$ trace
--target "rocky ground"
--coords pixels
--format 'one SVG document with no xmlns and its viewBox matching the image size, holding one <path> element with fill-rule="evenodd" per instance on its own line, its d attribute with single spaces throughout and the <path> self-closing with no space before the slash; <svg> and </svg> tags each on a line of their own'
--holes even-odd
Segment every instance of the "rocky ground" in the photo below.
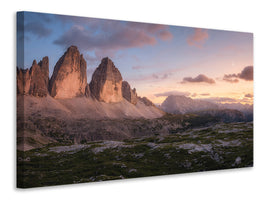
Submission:
<svg viewBox="0 0 267 200">
<path fill-rule="evenodd" d="M 18 177 L 18 186 L 24 188 L 88 182 L 140 177 L 203 171 L 253 166 L 253 122 L 236 122 L 234 123 L 217 123 L 214 125 L 204 127 L 198 126 L 191 126 L 185 129 L 180 127 L 173 127 L 172 131 L 167 134 L 157 134 L 135 138 L 127 138 L 120 141 L 89 141 L 78 144 L 71 143 L 67 145 L 52 142 L 42 147 L 23 152 L 17 151 Z"/>
</svg>

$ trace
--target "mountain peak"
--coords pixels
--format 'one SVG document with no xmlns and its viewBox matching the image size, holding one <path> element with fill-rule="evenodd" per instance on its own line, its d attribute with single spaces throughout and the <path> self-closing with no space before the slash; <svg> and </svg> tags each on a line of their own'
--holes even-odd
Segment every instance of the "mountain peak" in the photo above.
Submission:
<svg viewBox="0 0 267 200">
<path fill-rule="evenodd" d="M 34 59 L 32 65 L 32 66 L 37 65 L 37 61 Z"/>
<path fill-rule="evenodd" d="M 217 109 L 218 107 L 217 105 L 210 102 L 205 101 L 201 100 L 197 100 L 181 95 L 171 95 L 167 97 L 163 103 L 162 102 L 161 108 L 166 112 L 177 114 L 181 114 L 203 110 L 210 109 Z"/>
<path fill-rule="evenodd" d="M 67 52 L 70 51 L 78 51 L 78 47 L 73 45 L 72 44 L 69 48 L 68 46 Z"/>
<path fill-rule="evenodd" d="M 81 96 L 85 94 L 85 88 L 87 84 L 87 77 L 86 72 L 87 66 L 86 62 L 76 46 L 70 46 L 64 54 L 58 61 L 55 66 L 53 74 L 51 78 L 49 88 L 51 96 L 57 98 L 72 98 L 77 96 Z"/>
<path fill-rule="evenodd" d="M 26 70 L 22 69 L 18 69 L 17 72 L 17 90 L 18 94 L 27 94 L 40 97 L 44 97 L 48 95 L 49 71 L 49 60 L 47 56 L 46 56 L 37 64 L 36 60 L 34 60 L 30 69 L 30 70 L 26 69 Z"/>
<path fill-rule="evenodd" d="M 112 62 L 112 61 L 109 57 L 105 57 L 103 58 L 102 58 L 101 62 L 105 62 L 104 63 L 108 62 Z"/>
<path fill-rule="evenodd" d="M 122 78 L 121 74 L 112 61 L 112 60 L 107 57 L 106 57 L 101 60 L 101 62 L 99 66 L 98 66 L 93 74 L 92 79 L 90 83 L 90 88 L 92 96 L 98 100 L 101 101 L 108 103 L 115 102 L 119 102 L 123 100 L 122 93 Z"/>
<path fill-rule="evenodd" d="M 102 71 L 102 72 L 106 70 L 113 70 L 119 72 L 120 75 L 120 73 L 118 69 L 117 69 L 112 60 L 108 57 L 103 57 L 105 58 L 102 58 L 100 65 L 99 64 L 98 68 L 104 68 L 100 70 Z"/>
</svg>

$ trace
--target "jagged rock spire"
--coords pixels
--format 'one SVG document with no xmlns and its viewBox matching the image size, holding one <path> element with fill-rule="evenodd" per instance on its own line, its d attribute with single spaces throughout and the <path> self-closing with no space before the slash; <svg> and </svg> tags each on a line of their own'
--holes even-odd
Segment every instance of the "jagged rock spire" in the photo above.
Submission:
<svg viewBox="0 0 267 200">
<path fill-rule="evenodd" d="M 108 103 L 115 102 L 119 102 L 123 100 L 122 93 L 122 78 L 121 74 L 112 61 L 107 57 L 103 58 L 100 64 L 96 69 L 92 76 L 92 79 L 90 83 L 90 89 L 92 97 L 93 97 L 99 101 L 107 102 Z"/>
<path fill-rule="evenodd" d="M 79 96 L 83 96 L 85 94 L 85 90 L 87 83 L 87 76 L 86 71 L 87 67 L 86 62 L 76 46 L 70 46 L 64 54 L 58 61 L 55 66 L 54 71 L 49 84 L 49 89 L 51 97 L 60 98 L 71 98 Z"/>
</svg>

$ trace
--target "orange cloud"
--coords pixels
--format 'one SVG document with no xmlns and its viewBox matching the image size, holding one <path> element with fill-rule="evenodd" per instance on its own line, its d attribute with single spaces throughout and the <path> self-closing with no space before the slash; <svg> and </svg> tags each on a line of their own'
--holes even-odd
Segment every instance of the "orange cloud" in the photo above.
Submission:
<svg viewBox="0 0 267 200">
<path fill-rule="evenodd" d="M 249 98 L 253 98 L 253 94 L 249 93 L 247 94 L 245 94 L 244 97 Z"/>
<path fill-rule="evenodd" d="M 169 31 L 165 30 L 161 31 L 160 30 L 159 35 L 160 39 L 165 40 L 170 40 L 174 37 L 173 36 Z"/>
<path fill-rule="evenodd" d="M 194 31 L 194 33 L 187 38 L 187 41 L 188 45 L 192 46 L 201 47 L 202 47 L 202 46 L 208 38 L 209 36 L 207 30 L 204 30 L 200 28 L 195 28 Z"/>
</svg>

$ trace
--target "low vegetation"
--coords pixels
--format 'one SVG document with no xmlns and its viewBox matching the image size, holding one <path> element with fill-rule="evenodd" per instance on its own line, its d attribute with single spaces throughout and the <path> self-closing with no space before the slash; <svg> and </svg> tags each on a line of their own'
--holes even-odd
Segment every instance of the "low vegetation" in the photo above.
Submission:
<svg viewBox="0 0 267 200">
<path fill-rule="evenodd" d="M 206 123 L 202 126 L 203 121 L 198 120 L 188 121 L 178 115 L 174 117 L 170 115 L 161 119 L 161 123 L 155 123 L 150 135 L 141 137 L 127 138 L 117 141 L 106 140 L 92 141 L 84 140 L 77 145 L 72 142 L 63 145 L 61 142 L 50 143 L 40 148 L 36 148 L 25 152 L 21 151 L 17 151 L 17 162 L 18 166 L 17 170 L 18 186 L 24 188 L 88 182 L 130 178 L 160 175 L 205 171 L 253 166 L 253 122 L 217 123 L 210 126 Z M 136 120 L 136 134 L 147 128 L 142 125 L 151 123 L 147 120 Z M 161 134 L 159 130 L 163 130 L 164 125 L 164 119 L 169 125 L 168 134 Z"/>
</svg>

